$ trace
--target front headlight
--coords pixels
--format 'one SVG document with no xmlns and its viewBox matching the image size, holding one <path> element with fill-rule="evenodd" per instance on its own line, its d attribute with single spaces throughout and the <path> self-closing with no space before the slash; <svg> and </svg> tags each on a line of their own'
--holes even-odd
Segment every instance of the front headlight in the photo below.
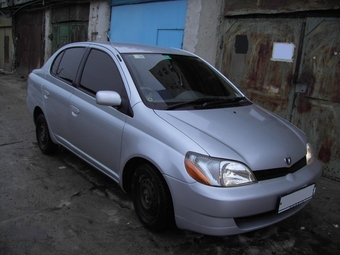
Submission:
<svg viewBox="0 0 340 255">
<path fill-rule="evenodd" d="M 257 181 L 251 170 L 245 165 L 239 162 L 215 158 L 210 157 L 195 153 L 191 152 L 187 152 L 185 159 L 185 166 L 187 171 L 192 178 L 199 182 L 207 185 L 216 186 L 231 187 L 256 183 Z"/>
<path fill-rule="evenodd" d="M 306 161 L 307 165 L 311 165 L 315 160 L 314 151 L 313 153 L 312 145 L 309 143 L 307 143 L 306 146 Z"/>
</svg>

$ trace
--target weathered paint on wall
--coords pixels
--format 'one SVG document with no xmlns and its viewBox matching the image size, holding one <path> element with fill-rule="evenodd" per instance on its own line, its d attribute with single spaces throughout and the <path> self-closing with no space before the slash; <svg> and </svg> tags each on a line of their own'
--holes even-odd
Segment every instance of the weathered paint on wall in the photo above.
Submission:
<svg viewBox="0 0 340 255">
<path fill-rule="evenodd" d="M 51 9 L 46 9 L 44 15 L 44 45 L 45 49 L 44 54 L 44 62 L 46 62 L 52 54 L 52 32 L 51 13 Z"/>
<path fill-rule="evenodd" d="M 196 53 L 196 49 L 198 42 L 198 38 L 200 19 L 200 15 L 202 11 L 202 4 L 201 0 L 188 0 L 186 18 L 185 26 L 185 30 L 183 42 L 183 49 L 188 51 L 191 52 Z"/>
<path fill-rule="evenodd" d="M 215 65 L 216 55 L 218 44 L 218 35 L 219 27 L 222 23 L 223 19 L 222 13 L 224 1 L 222 0 L 211 0 L 207 1 L 203 0 L 188 0 L 186 19 L 183 48 L 184 49 L 194 53 L 202 57 L 206 60 L 213 65 Z"/>
<path fill-rule="evenodd" d="M 104 42 L 108 41 L 108 33 L 110 25 L 110 5 L 109 5 L 108 1 L 98 1 L 94 2 L 91 2 L 90 5 L 89 21 L 88 34 L 88 41 L 103 42 Z"/>
<path fill-rule="evenodd" d="M 329 0 L 325 1 L 315 0 L 275 0 L 277 1 L 269 0 L 243 0 L 241 1 L 237 0 L 226 0 L 225 3 L 224 15 L 227 16 L 243 15 L 252 14 L 267 14 L 288 13 L 305 11 L 326 10 L 333 10 L 340 9 L 340 4 L 339 0 Z"/>
<path fill-rule="evenodd" d="M 64 5 L 62 6 L 53 8 L 52 10 L 52 14 L 51 23 L 58 23 L 74 21 L 88 21 L 89 19 L 89 3 L 80 3 L 76 4 Z"/>
</svg>

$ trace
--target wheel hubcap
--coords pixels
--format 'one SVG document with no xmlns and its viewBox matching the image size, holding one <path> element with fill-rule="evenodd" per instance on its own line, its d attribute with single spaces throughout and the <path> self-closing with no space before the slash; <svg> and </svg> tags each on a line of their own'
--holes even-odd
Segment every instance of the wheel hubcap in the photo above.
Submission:
<svg viewBox="0 0 340 255">
<path fill-rule="evenodd" d="M 41 145 L 45 146 L 46 144 L 47 137 L 46 126 L 42 124 L 40 127 L 40 133 L 39 131 L 40 136 L 39 134 L 40 137 Z"/>
<path fill-rule="evenodd" d="M 157 204 L 156 193 L 155 188 L 152 182 L 149 178 L 146 178 L 141 180 L 140 185 L 140 193 L 139 191 L 140 196 L 140 200 L 141 208 L 145 217 L 149 219 L 153 219 L 155 216 L 157 212 Z"/>
</svg>

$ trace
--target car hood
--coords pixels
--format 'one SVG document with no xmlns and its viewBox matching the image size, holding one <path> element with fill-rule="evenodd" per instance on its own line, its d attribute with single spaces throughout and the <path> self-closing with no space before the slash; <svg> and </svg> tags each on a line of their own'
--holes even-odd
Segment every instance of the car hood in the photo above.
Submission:
<svg viewBox="0 0 340 255">
<path fill-rule="evenodd" d="M 199 110 L 155 111 L 157 115 L 194 141 L 210 156 L 240 161 L 246 164 L 253 170 L 258 170 L 284 167 L 288 167 L 285 158 L 290 157 L 293 164 L 306 155 L 306 139 L 303 132 L 285 120 L 253 104 L 248 106 L 229 108 Z"/>
</svg>

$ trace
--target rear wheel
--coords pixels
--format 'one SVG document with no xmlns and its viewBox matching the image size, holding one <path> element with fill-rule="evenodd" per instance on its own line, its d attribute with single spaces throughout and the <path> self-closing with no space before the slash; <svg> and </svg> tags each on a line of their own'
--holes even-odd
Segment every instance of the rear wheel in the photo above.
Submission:
<svg viewBox="0 0 340 255">
<path fill-rule="evenodd" d="M 54 143 L 53 142 L 50 136 L 49 130 L 48 127 L 47 122 L 43 114 L 40 114 L 37 119 L 36 122 L 36 134 L 37 142 L 39 147 L 42 152 L 43 153 L 48 155 L 54 153 L 58 147 L 58 145 Z"/>
<path fill-rule="evenodd" d="M 134 206 L 138 217 L 143 224 L 152 231 L 160 231 L 172 226 L 174 221 L 173 212 L 173 207 L 170 192 L 166 183 L 159 171 L 149 164 L 143 164 L 137 168 L 133 176 L 132 185 L 132 193 Z"/>
</svg>

